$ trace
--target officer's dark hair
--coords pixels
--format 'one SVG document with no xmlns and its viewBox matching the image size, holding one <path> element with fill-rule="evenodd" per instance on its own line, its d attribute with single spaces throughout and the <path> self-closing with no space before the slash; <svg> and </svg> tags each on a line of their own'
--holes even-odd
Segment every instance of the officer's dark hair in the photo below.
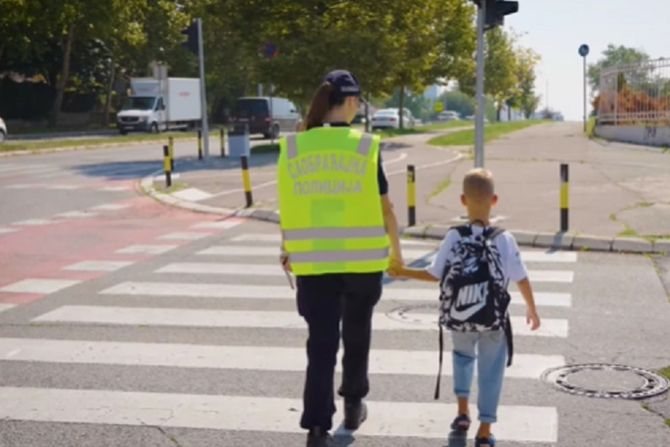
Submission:
<svg viewBox="0 0 670 447">
<path fill-rule="evenodd" d="M 332 84 L 324 81 L 316 91 L 312 99 L 307 116 L 302 130 L 308 130 L 315 127 L 319 127 L 323 125 L 323 121 L 326 115 L 334 106 L 338 106 L 343 104 L 347 96 L 339 95 Z"/>
</svg>

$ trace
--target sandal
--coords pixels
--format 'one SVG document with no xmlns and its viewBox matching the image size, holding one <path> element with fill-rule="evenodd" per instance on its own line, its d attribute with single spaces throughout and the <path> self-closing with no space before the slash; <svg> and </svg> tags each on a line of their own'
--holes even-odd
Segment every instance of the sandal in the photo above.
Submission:
<svg viewBox="0 0 670 447">
<path fill-rule="evenodd" d="M 456 417 L 451 425 L 451 429 L 456 431 L 463 432 L 467 432 L 470 427 L 471 421 L 468 415 L 464 414 Z"/>
<path fill-rule="evenodd" d="M 476 437 L 475 440 L 475 447 L 495 447 L 496 444 L 495 439 L 493 435 L 490 435 L 490 436 L 486 438 L 482 438 Z"/>
</svg>

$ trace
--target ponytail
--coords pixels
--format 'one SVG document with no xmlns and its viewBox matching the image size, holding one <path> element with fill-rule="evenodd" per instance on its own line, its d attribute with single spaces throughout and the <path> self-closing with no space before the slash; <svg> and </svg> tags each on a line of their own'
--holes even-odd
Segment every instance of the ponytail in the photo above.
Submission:
<svg viewBox="0 0 670 447">
<path fill-rule="evenodd" d="M 344 104 L 344 97 L 338 97 L 337 93 L 332 84 L 328 82 L 323 82 L 315 93 L 312 99 L 307 116 L 303 125 L 303 130 L 308 130 L 315 127 L 319 127 L 323 125 L 323 122 L 327 114 L 333 106 Z"/>
</svg>

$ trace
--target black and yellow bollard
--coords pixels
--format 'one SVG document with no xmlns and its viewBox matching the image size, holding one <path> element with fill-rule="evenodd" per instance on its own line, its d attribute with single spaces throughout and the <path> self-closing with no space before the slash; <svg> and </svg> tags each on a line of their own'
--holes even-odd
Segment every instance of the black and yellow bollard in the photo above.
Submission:
<svg viewBox="0 0 670 447">
<path fill-rule="evenodd" d="M 416 225 L 416 173 L 414 165 L 407 165 L 407 194 L 408 216 L 408 226 L 412 226 Z"/>
<path fill-rule="evenodd" d="M 248 156 L 241 156 L 241 160 L 242 174 L 244 191 L 245 193 L 246 205 L 247 209 L 253 205 L 253 201 L 251 185 L 248 163 Z"/>
<path fill-rule="evenodd" d="M 202 131 L 200 130 L 198 130 L 197 139 L 198 159 L 201 160 L 203 159 L 203 155 L 202 138 Z"/>
<path fill-rule="evenodd" d="M 226 154 L 225 153 L 225 128 L 221 128 L 220 131 L 220 145 L 221 157 L 224 158 L 225 158 Z"/>
<path fill-rule="evenodd" d="M 171 167 L 171 172 L 174 172 L 174 139 L 171 135 L 168 139 L 169 154 Z"/>
<path fill-rule="evenodd" d="M 169 150 L 169 146 L 164 144 L 163 148 L 164 160 L 164 166 L 163 164 L 164 169 L 166 185 L 167 188 L 171 187 L 172 183 L 171 172 L 172 172 L 171 167 L 171 160 Z"/>
<path fill-rule="evenodd" d="M 561 181 L 560 192 L 560 232 L 567 232 L 569 227 L 569 168 L 568 164 L 560 164 L 560 177 Z"/>
</svg>

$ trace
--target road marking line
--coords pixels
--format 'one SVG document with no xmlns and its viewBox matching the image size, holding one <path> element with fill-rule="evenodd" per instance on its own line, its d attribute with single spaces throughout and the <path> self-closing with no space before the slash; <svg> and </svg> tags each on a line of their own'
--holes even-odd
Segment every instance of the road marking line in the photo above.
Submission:
<svg viewBox="0 0 670 447">
<path fill-rule="evenodd" d="M 53 190 L 73 190 L 80 189 L 84 187 L 83 185 L 79 185 L 57 184 L 49 184 L 43 186 L 44 189 Z"/>
<path fill-rule="evenodd" d="M 86 218 L 95 217 L 99 214 L 86 211 L 68 211 L 70 212 L 65 212 L 57 214 L 56 215 L 57 217 L 68 218 Z"/>
<path fill-rule="evenodd" d="M 199 255 L 216 256 L 239 256 L 243 257 L 254 256 L 279 256 L 279 249 L 275 246 L 253 246 L 229 245 L 227 246 L 214 246 L 196 253 Z M 407 250 L 403 250 L 403 257 L 406 259 L 416 259 L 423 258 L 430 255 L 433 251 L 429 250 L 415 250 L 409 249 Z"/>
<path fill-rule="evenodd" d="M 63 268 L 63 270 L 80 271 L 109 272 L 115 271 L 123 268 L 133 264 L 133 261 L 104 261 L 99 260 L 95 261 L 84 261 L 67 266 Z"/>
<path fill-rule="evenodd" d="M 20 221 L 12 223 L 12 225 L 23 226 L 39 226 L 53 224 L 61 222 L 61 221 L 54 220 L 48 219 L 28 219 L 26 220 Z"/>
<path fill-rule="evenodd" d="M 19 229 L 13 228 L 8 228 L 0 227 L 0 234 L 12 233 L 15 232 L 19 231 Z"/>
<path fill-rule="evenodd" d="M 36 184 L 13 184 L 5 186 L 5 188 L 10 189 L 25 189 L 38 188 L 42 185 Z"/>
<path fill-rule="evenodd" d="M 115 204 L 111 203 L 113 204 L 106 204 L 95 206 L 90 209 L 95 210 L 102 210 L 100 211 L 107 210 L 112 211 L 124 209 L 129 207 L 132 205 L 126 204 Z"/>
<path fill-rule="evenodd" d="M 226 219 L 226 220 L 210 222 L 204 222 L 197 224 L 191 226 L 191 228 L 196 229 L 229 229 L 237 226 L 244 222 L 244 219 Z"/>
<path fill-rule="evenodd" d="M 13 308 L 17 305 L 14 304 L 6 303 L 0 303 L 0 312 L 2 312 Z"/>
<path fill-rule="evenodd" d="M 0 338 L 0 360 L 28 361 L 39 362 L 178 367 L 183 368 L 201 368 L 303 372 L 307 366 L 304 347 L 258 346 L 231 346 L 161 343 L 112 342 L 15 338 Z M 389 374 L 435 376 L 435 351 L 393 350 L 374 350 L 370 351 L 369 370 L 370 374 Z M 545 370 L 566 364 L 561 355 L 533 355 L 515 353 L 513 365 L 505 370 L 505 377 L 539 379 Z M 449 376 L 452 372 L 451 357 L 446 356 L 444 370 Z"/>
<path fill-rule="evenodd" d="M 75 285 L 82 281 L 76 280 L 45 279 L 31 278 L 16 282 L 0 288 L 0 292 L 29 293 L 47 294 L 56 292 Z"/>
<path fill-rule="evenodd" d="M 212 274 L 247 275 L 274 276 L 285 276 L 284 272 L 280 267 L 279 263 L 275 264 L 250 264 L 228 263 L 216 263 L 186 262 L 184 263 L 171 263 L 157 270 L 156 273 Z M 530 280 L 536 282 L 554 282 L 565 283 L 572 282 L 574 273 L 567 271 L 536 271 L 530 270 L 529 273 Z"/>
<path fill-rule="evenodd" d="M 118 254 L 146 254 L 157 255 L 165 253 L 178 247 L 178 245 L 160 245 L 156 244 L 152 245 L 144 244 L 136 244 L 120 249 L 115 252 Z"/>
<path fill-rule="evenodd" d="M 300 399 L 193 394 L 37 388 L 31 387 L 1 387 L 0 392 L 0 419 L 48 422 L 124 425 L 129 426 L 164 426 L 220 430 L 298 433 L 305 432 L 298 424 L 299 414 L 296 409 L 303 407 Z M 440 439 L 445 437 L 445 428 L 455 415 L 456 405 L 443 403 L 388 402 L 368 401 L 371 416 L 356 433 L 356 436 L 409 437 Z M 503 406 L 499 406 L 495 437 L 502 440 L 543 443 L 556 443 L 558 434 L 558 414 L 555 407 L 524 406 Z M 338 399 L 338 414 L 342 414 L 340 399 Z M 472 413 L 476 415 L 476 408 L 472 408 Z"/>
<path fill-rule="evenodd" d="M 246 299 L 272 299 L 295 300 L 295 291 L 285 287 L 252 285 L 242 285 L 219 283 L 148 282 L 138 282 L 132 281 L 118 284 L 101 291 L 100 294 L 111 295 L 170 297 L 216 298 L 225 299 L 231 298 Z M 382 300 L 391 300 L 413 302 L 437 302 L 438 292 L 437 287 L 431 288 L 403 288 L 392 286 L 384 286 Z M 535 301 L 537 306 L 572 307 L 572 298 L 570 293 L 535 292 Z M 521 294 L 517 292 L 511 292 L 512 304 L 524 304 Z"/>
<path fill-rule="evenodd" d="M 127 191 L 133 189 L 129 186 L 106 186 L 108 187 L 99 188 L 99 190 L 103 191 L 112 192 L 116 192 Z"/>
<path fill-rule="evenodd" d="M 173 233 L 169 233 L 158 237 L 158 239 L 165 240 L 186 240 L 188 241 L 201 239 L 212 235 L 212 233 L 192 232 L 175 232 Z"/>
<path fill-rule="evenodd" d="M 305 330 L 306 324 L 297 312 L 279 311 L 240 311 L 169 308 L 108 307 L 100 306 L 68 305 L 56 309 L 34 318 L 32 322 L 58 322 L 152 326 L 168 326 L 245 328 L 296 329 Z M 415 313 L 401 321 L 382 314 L 374 314 L 373 325 L 374 330 L 399 331 L 407 330 L 428 331 L 437 330 L 437 313 Z M 564 319 L 543 319 L 541 329 L 532 332 L 527 328 L 524 317 L 512 317 L 512 323 L 517 336 L 568 337 L 568 321 Z"/>
<path fill-rule="evenodd" d="M 208 199 L 212 197 L 212 194 L 209 193 L 196 188 L 189 188 L 172 193 L 171 195 L 180 199 L 188 201 L 196 202 Z"/>
</svg>

